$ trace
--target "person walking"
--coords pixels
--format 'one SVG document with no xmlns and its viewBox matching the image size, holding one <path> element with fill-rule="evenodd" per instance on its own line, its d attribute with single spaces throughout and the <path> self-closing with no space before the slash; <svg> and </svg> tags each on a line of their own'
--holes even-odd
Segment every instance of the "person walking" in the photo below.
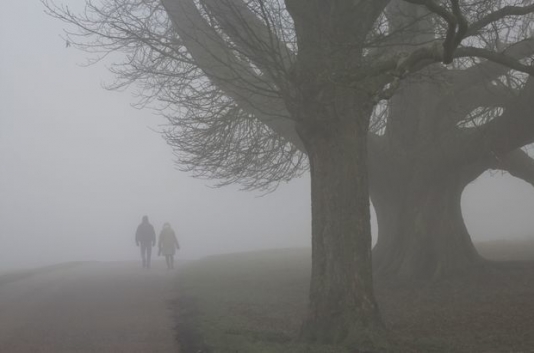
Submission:
<svg viewBox="0 0 534 353">
<path fill-rule="evenodd" d="M 153 226 L 149 223 L 148 216 L 144 215 L 142 219 L 142 223 L 138 226 L 135 239 L 136 241 L 136 245 L 140 246 L 142 262 L 143 268 L 150 268 L 151 255 L 152 249 L 156 242 L 156 236 L 155 231 Z"/>
<path fill-rule="evenodd" d="M 159 255 L 164 255 L 168 269 L 174 269 L 174 256 L 177 249 L 180 249 L 174 230 L 171 227 L 169 223 L 165 223 L 160 233 L 158 241 Z"/>
</svg>

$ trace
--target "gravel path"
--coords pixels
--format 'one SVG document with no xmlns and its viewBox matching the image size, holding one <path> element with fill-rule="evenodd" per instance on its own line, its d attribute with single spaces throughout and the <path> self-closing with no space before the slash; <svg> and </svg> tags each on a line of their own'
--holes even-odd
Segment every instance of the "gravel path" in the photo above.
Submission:
<svg viewBox="0 0 534 353">
<path fill-rule="evenodd" d="M 176 297 L 174 272 L 169 272 L 162 268 L 154 267 L 150 270 L 145 270 L 133 263 L 83 263 L 57 267 L 50 271 L 41 272 L 2 282 L 0 275 L 0 352 L 19 353 L 74 353 L 78 352 L 121 353 L 174 353 L 178 352 L 171 309 L 171 301 Z"/>
</svg>

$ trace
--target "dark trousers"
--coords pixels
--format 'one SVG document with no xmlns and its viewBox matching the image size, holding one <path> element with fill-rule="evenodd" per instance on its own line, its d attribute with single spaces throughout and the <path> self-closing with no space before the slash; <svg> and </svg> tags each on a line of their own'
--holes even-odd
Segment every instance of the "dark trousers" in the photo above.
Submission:
<svg viewBox="0 0 534 353">
<path fill-rule="evenodd" d="M 141 242 L 140 245 L 141 254 L 143 267 L 148 268 L 150 268 L 150 264 L 152 248 L 152 243 L 145 243 Z"/>
</svg>

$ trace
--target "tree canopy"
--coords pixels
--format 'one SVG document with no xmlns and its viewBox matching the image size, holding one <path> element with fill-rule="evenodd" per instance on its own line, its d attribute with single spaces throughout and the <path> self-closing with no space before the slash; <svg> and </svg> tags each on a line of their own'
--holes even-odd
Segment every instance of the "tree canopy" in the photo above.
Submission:
<svg viewBox="0 0 534 353">
<path fill-rule="evenodd" d="M 170 126 L 164 134 L 177 153 L 179 166 L 198 175 L 221 180 L 223 184 L 238 182 L 249 188 L 267 188 L 301 174 L 308 166 L 301 140 L 294 132 L 294 122 L 287 103 L 295 76 L 295 66 L 298 52 L 297 29 L 288 8 L 313 7 L 303 5 L 296 1 L 266 0 L 246 1 L 158 1 L 105 0 L 88 2 L 84 14 L 72 13 L 67 6 L 58 7 L 48 1 L 44 1 L 50 14 L 77 26 L 67 34 L 69 42 L 84 50 L 105 56 L 116 51 L 126 54 L 123 61 L 115 63 L 111 68 L 118 80 L 109 88 L 120 88 L 136 83 L 139 95 L 138 105 L 151 104 L 169 119 Z M 354 17 L 372 12 L 374 21 L 358 33 L 363 39 L 359 68 L 332 73 L 328 79 L 339 85 L 351 85 L 365 90 L 378 103 L 393 96 L 403 78 L 413 75 L 424 78 L 433 74 L 441 82 L 454 78 L 464 91 L 470 87 L 474 92 L 492 77 L 494 81 L 510 69 L 528 73 L 532 72 L 527 59 L 532 53 L 530 14 L 534 7 L 529 1 L 452 1 L 444 2 L 409 0 L 414 6 L 398 1 L 379 1 L 372 5 L 355 5 Z M 387 110 L 379 107 L 375 112 L 375 127 L 384 127 Z M 468 120 L 471 112 L 456 112 L 457 120 Z M 453 64 L 436 70 L 436 63 L 443 62 Z M 462 97 L 471 97 L 469 92 Z"/>
</svg>

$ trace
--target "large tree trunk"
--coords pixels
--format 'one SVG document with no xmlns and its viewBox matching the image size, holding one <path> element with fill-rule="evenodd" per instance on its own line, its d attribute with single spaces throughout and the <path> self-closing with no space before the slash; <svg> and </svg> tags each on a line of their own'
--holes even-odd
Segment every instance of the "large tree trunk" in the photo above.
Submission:
<svg viewBox="0 0 534 353">
<path fill-rule="evenodd" d="M 360 126 L 355 122 L 328 122 L 324 126 L 300 130 L 301 136 L 306 145 L 310 162 L 312 198 L 312 275 L 311 279 L 308 316 L 302 328 L 302 338 L 306 340 L 327 343 L 347 343 L 358 349 L 369 348 L 375 338 L 380 336 L 382 324 L 373 292 L 367 164 L 366 126 Z"/>
<path fill-rule="evenodd" d="M 407 278 L 426 279 L 442 277 L 463 271 L 480 263 L 480 258 L 472 242 L 464 222 L 461 209 L 461 195 L 466 185 L 476 177 L 454 176 L 448 175 L 433 180 L 421 181 L 416 179 L 400 180 L 391 186 L 373 190 L 373 202 L 376 210 L 379 230 L 378 240 L 373 253 L 375 274 Z"/>
</svg>

